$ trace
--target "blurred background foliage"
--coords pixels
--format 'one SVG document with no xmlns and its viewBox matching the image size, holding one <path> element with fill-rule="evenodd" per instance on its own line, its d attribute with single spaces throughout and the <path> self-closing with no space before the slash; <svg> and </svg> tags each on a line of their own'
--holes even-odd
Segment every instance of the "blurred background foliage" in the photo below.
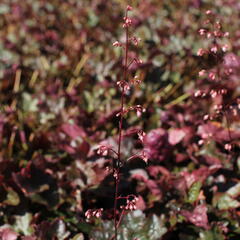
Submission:
<svg viewBox="0 0 240 240">
<path fill-rule="evenodd" d="M 151 176 L 151 172 L 139 161 L 127 164 L 121 189 L 124 194 L 131 193 L 142 194 L 145 206 L 135 214 L 126 215 L 121 239 L 161 239 L 199 239 L 237 239 L 239 232 L 239 202 L 236 198 L 240 192 L 238 188 L 236 195 L 228 192 L 240 180 L 237 175 L 239 165 L 235 168 L 229 183 L 227 177 L 232 166 L 231 158 L 239 156 L 223 151 L 223 143 L 228 142 L 224 117 L 207 127 L 200 121 L 212 108 L 215 101 L 194 99 L 193 94 L 198 88 L 211 89 L 215 84 L 198 80 L 198 73 L 203 67 L 211 69 L 222 63 L 197 56 L 198 49 L 207 45 L 207 41 L 201 39 L 198 32 L 206 18 L 205 11 L 210 8 L 221 22 L 223 30 L 229 32 L 230 38 L 225 40 L 234 56 L 239 56 L 240 46 L 239 14 L 240 6 L 238 0 L 170 0 L 166 1 L 152 0 L 131 1 L 115 0 L 108 1 L 102 0 L 0 0 L 0 125 L 1 197 L 0 210 L 1 234 L 19 236 L 23 239 L 88 239 L 89 234 L 95 239 L 108 239 L 111 233 L 113 180 L 105 170 L 110 160 L 99 158 L 94 149 L 102 141 L 108 141 L 114 146 L 118 127 L 119 95 L 115 84 L 122 76 L 122 68 L 123 56 L 120 48 L 113 48 L 112 42 L 124 40 L 122 20 L 127 3 L 133 7 L 132 17 L 133 21 L 132 34 L 142 39 L 138 48 L 130 47 L 130 57 L 139 56 L 144 62 L 139 66 L 132 64 L 129 74 L 129 80 L 136 75 L 144 82 L 130 91 L 126 98 L 127 105 L 141 104 L 148 110 L 140 119 L 131 113 L 124 121 L 125 134 L 135 126 L 142 127 L 147 133 L 155 129 L 164 128 L 164 134 L 158 131 L 154 132 L 159 138 L 158 160 L 153 158 L 149 166 L 164 166 L 170 174 L 160 179 Z M 208 225 L 196 224 L 185 212 L 194 209 L 201 189 L 205 191 L 212 226 L 218 221 L 219 229 L 215 226 L 211 231 Z M 176 181 L 182 171 L 196 171 L 206 166 L 206 186 L 198 176 L 195 180 L 201 182 L 198 190 L 181 188 Z M 229 90 L 227 102 L 231 104 L 240 94 L 237 69 L 232 79 L 224 79 L 218 85 Z M 223 164 L 218 177 L 224 176 L 224 181 L 227 185 L 213 197 L 210 189 L 214 184 L 210 167 L 214 164 Z M 103 217 L 106 221 L 85 222 L 84 213 L 87 209 L 103 207 L 107 211 Z M 173 129 L 183 129 L 190 140 L 177 140 L 173 147 L 168 145 L 167 134 Z M 139 148 L 136 138 L 128 136 L 124 141 L 124 154 L 128 156 Z M 205 132 L 214 134 L 211 144 L 205 144 L 201 149 L 196 143 Z M 236 135 L 233 141 L 239 141 L 239 118 L 231 119 L 231 125 Z M 144 226 L 145 232 L 134 233 L 135 217 L 141 219 L 138 228 Z M 135 175 L 149 176 L 144 184 Z M 154 192 L 152 184 L 156 184 L 160 192 Z M 177 210 L 178 206 L 185 209 L 182 214 Z M 150 142 L 143 147 L 153 148 Z M 192 197 L 187 196 L 195 191 L 197 195 Z M 162 192 L 164 188 L 168 193 L 164 197 Z M 91 230 L 94 226 L 101 231 Z M 186 228 L 184 224 L 187 218 L 188 224 Z M 222 136 L 218 138 L 220 129 Z M 233 213 L 228 209 L 236 209 Z M 174 187 L 166 186 L 171 183 Z M 100 232 L 104 230 L 106 235 Z"/>
</svg>

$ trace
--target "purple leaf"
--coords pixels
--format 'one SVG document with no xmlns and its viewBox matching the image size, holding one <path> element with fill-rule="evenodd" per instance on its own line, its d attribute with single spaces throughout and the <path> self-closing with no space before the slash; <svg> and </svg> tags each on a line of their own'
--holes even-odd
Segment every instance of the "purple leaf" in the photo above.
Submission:
<svg viewBox="0 0 240 240">
<path fill-rule="evenodd" d="M 168 140 L 171 145 L 175 145 L 177 144 L 185 137 L 186 133 L 181 129 L 171 129 L 169 132 Z"/>
<path fill-rule="evenodd" d="M 207 214 L 207 209 L 206 205 L 202 204 L 195 207 L 195 209 L 191 212 L 186 210 L 182 210 L 181 213 L 187 220 L 188 221 L 195 225 L 195 226 L 204 228 L 205 229 L 209 229 L 209 226 Z"/>
<path fill-rule="evenodd" d="M 1 240 L 16 240 L 18 235 L 17 233 L 8 228 L 3 228 L 5 229 L 0 229 L 0 236 Z"/>
<path fill-rule="evenodd" d="M 64 123 L 61 127 L 61 130 L 66 134 L 73 139 L 76 139 L 78 137 L 86 137 L 86 134 L 84 130 L 75 124 Z"/>
</svg>

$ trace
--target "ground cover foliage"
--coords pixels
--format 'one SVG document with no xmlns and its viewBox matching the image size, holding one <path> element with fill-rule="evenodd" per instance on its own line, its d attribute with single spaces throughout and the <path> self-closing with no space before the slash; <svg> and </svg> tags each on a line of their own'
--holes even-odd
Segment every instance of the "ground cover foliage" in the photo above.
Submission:
<svg viewBox="0 0 240 240">
<path fill-rule="evenodd" d="M 141 148 L 145 150 L 149 159 L 147 164 L 139 157 L 124 164 L 119 190 L 123 195 L 132 194 L 138 196 L 137 209 L 124 216 L 119 232 L 119 239 L 153 239 L 178 239 L 191 240 L 240 239 L 240 186 L 239 175 L 240 101 L 239 14 L 240 6 L 237 0 L 183 0 L 170 1 L 146 0 L 138 1 L 70 0 L 66 1 L 56 0 L 1 0 L 0 5 L 0 76 L 1 80 L 0 111 L 0 163 L 0 235 L 3 240 L 64 239 L 110 239 L 113 233 L 114 179 L 111 172 L 105 170 L 111 165 L 111 156 L 99 156 L 96 151 L 99 144 L 117 145 L 119 101 L 120 96 L 115 83 L 121 78 L 123 57 L 120 49 L 112 46 L 113 41 L 123 40 L 122 19 L 127 3 L 135 9 L 132 14 L 134 34 L 142 39 L 137 50 L 143 63 L 139 65 L 133 64 L 130 69 L 129 80 L 136 74 L 143 83 L 127 95 L 126 102 L 133 105 L 140 104 L 147 110 L 140 118 L 131 112 L 124 120 L 123 153 L 125 160 Z M 229 47 L 226 51 L 212 48 L 211 36 L 207 40 L 199 35 L 199 29 L 211 30 L 203 24 L 209 17 L 221 23 L 221 30 L 230 34 L 220 40 Z M 103 208 L 103 216 L 86 221 L 85 214 L 86 210 Z M 146 132 L 143 143 L 139 142 L 136 133 L 140 127 Z M 129 50 L 133 59 L 136 53 L 134 47 Z M 198 50 L 202 48 L 211 50 L 203 54 Z M 207 9 L 212 11 L 211 15 L 206 14 Z"/>
</svg>

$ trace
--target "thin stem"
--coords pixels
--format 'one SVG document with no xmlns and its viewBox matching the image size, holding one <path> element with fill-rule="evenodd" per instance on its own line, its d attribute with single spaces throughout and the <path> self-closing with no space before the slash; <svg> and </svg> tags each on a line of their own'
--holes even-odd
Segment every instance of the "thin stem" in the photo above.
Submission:
<svg viewBox="0 0 240 240">
<path fill-rule="evenodd" d="M 232 140 L 230 128 L 230 124 L 226 111 L 224 111 L 224 114 L 226 119 L 227 131 L 228 129 L 229 142 L 233 141 Z"/>
<path fill-rule="evenodd" d="M 115 234 L 114 239 L 117 240 L 118 232 L 119 222 L 117 222 L 117 213 L 118 193 L 118 187 L 120 179 L 119 180 L 120 165 L 122 161 L 121 156 L 121 149 L 122 135 L 123 117 L 124 97 L 124 87 L 122 87 L 121 90 L 121 111 L 119 125 L 119 129 L 118 148 L 118 152 L 117 150 L 118 158 L 116 163 L 116 167 L 114 175 L 115 177 L 115 189 L 114 208 L 114 222 Z M 129 39 L 129 35 L 128 26 L 126 26 L 126 42 L 125 53 L 124 72 L 124 81 L 127 81 L 128 60 L 128 55 Z M 127 17 L 127 11 L 126 13 L 126 19 Z"/>
<path fill-rule="evenodd" d="M 117 224 L 117 226 L 118 228 L 122 220 L 123 216 L 125 212 L 124 209 L 123 209 L 120 216 L 119 220 Z"/>
</svg>

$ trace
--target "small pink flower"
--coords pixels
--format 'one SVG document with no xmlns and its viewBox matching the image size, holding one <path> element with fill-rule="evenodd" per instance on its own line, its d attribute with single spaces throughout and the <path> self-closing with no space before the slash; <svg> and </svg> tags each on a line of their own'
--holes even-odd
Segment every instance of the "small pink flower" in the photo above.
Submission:
<svg viewBox="0 0 240 240">
<path fill-rule="evenodd" d="M 134 108 L 136 111 L 138 117 L 139 117 L 143 114 L 142 113 L 146 111 L 147 110 L 140 105 L 136 105 Z"/>
<path fill-rule="evenodd" d="M 221 35 L 221 33 L 220 32 L 215 30 L 213 33 L 215 37 L 220 37 Z"/>
<path fill-rule="evenodd" d="M 224 95 L 225 93 L 226 95 L 227 91 L 226 89 L 222 89 L 221 88 L 220 93 Z"/>
<path fill-rule="evenodd" d="M 211 97 L 214 98 L 217 96 L 217 92 L 213 90 L 211 90 L 210 93 Z"/>
<path fill-rule="evenodd" d="M 206 32 L 206 30 L 205 29 L 201 29 L 200 28 L 199 33 L 201 36 L 205 34 Z"/>
<path fill-rule="evenodd" d="M 85 217 L 88 219 L 92 217 L 92 211 L 93 210 L 89 209 L 85 212 Z"/>
<path fill-rule="evenodd" d="M 137 207 L 136 206 L 136 202 L 138 201 L 138 197 L 134 196 L 135 197 L 131 200 L 127 199 L 126 206 L 121 206 L 121 209 L 133 211 L 134 209 L 135 211 Z M 131 196 L 132 198 L 132 195 Z"/>
<path fill-rule="evenodd" d="M 209 15 L 213 13 L 212 12 L 211 10 L 207 10 L 205 13 L 207 14 L 205 15 Z"/>
<path fill-rule="evenodd" d="M 229 46 L 226 44 L 225 43 L 222 47 L 222 51 L 225 52 L 229 49 Z"/>
<path fill-rule="evenodd" d="M 215 44 L 210 50 L 212 50 L 210 51 L 216 54 L 218 50 L 218 48 Z"/>
<path fill-rule="evenodd" d="M 225 144 L 224 146 L 225 150 L 230 151 L 232 149 L 232 145 L 230 144 Z"/>
<path fill-rule="evenodd" d="M 198 90 L 194 93 L 194 97 L 198 97 L 202 95 L 202 92 L 199 90 Z"/>
<path fill-rule="evenodd" d="M 147 155 L 145 151 L 142 151 L 142 152 L 141 156 L 140 156 L 143 161 L 147 164 L 149 159 L 148 159 Z"/>
<path fill-rule="evenodd" d="M 139 138 L 142 143 L 146 134 L 143 130 L 139 130 L 137 134 L 138 134 L 138 138 Z"/>
<path fill-rule="evenodd" d="M 215 26 L 215 28 L 220 29 L 221 29 L 221 23 L 218 21 L 216 21 Z"/>
<path fill-rule="evenodd" d="M 109 148 L 108 147 L 104 145 L 100 145 L 97 151 L 97 155 L 98 154 L 102 156 L 107 156 L 109 151 Z"/>
<path fill-rule="evenodd" d="M 209 119 L 209 115 L 207 113 L 205 116 L 204 114 L 203 120 L 205 121 Z"/>
<path fill-rule="evenodd" d="M 134 37 L 131 38 L 132 41 L 135 46 L 137 46 L 141 40 L 141 39 L 134 36 Z"/>
<path fill-rule="evenodd" d="M 141 84 L 142 80 L 141 82 L 141 78 L 140 80 L 138 76 L 134 76 L 134 79 L 130 82 L 133 84 L 137 84 L 137 85 Z"/>
<path fill-rule="evenodd" d="M 99 208 L 101 209 L 89 209 L 85 212 L 85 216 L 88 220 L 89 219 L 92 217 L 100 218 L 102 216 L 103 208 Z"/>
<path fill-rule="evenodd" d="M 128 11 L 132 11 L 132 7 L 129 5 L 128 4 L 126 10 Z"/>
<path fill-rule="evenodd" d="M 123 28 L 126 28 L 131 26 L 132 25 L 132 21 L 131 18 L 127 17 L 124 17 L 124 21 Z"/>
<path fill-rule="evenodd" d="M 207 33 L 207 37 L 208 39 L 212 37 L 212 33 L 208 32 L 210 33 Z"/>
<path fill-rule="evenodd" d="M 121 47 L 122 45 L 119 41 L 115 41 L 112 45 L 115 47 Z"/>
<path fill-rule="evenodd" d="M 206 70 L 205 69 L 201 69 L 203 70 L 199 71 L 199 76 L 204 76 L 206 74 Z"/>
<path fill-rule="evenodd" d="M 209 73 L 209 77 L 211 80 L 215 80 L 216 78 L 216 74 L 212 72 Z"/>
<path fill-rule="evenodd" d="M 198 56 L 203 56 L 205 52 L 202 48 L 200 48 L 197 53 Z"/>
<path fill-rule="evenodd" d="M 229 32 L 225 32 L 224 35 L 224 37 L 229 37 Z"/>
<path fill-rule="evenodd" d="M 123 90 L 124 93 L 128 92 L 130 89 L 130 88 L 129 84 L 125 81 L 118 81 L 117 84 L 120 88 L 122 90 Z"/>
<path fill-rule="evenodd" d="M 144 62 L 142 60 L 138 58 L 134 58 L 134 60 L 136 63 L 137 64 L 142 64 Z"/>
</svg>

